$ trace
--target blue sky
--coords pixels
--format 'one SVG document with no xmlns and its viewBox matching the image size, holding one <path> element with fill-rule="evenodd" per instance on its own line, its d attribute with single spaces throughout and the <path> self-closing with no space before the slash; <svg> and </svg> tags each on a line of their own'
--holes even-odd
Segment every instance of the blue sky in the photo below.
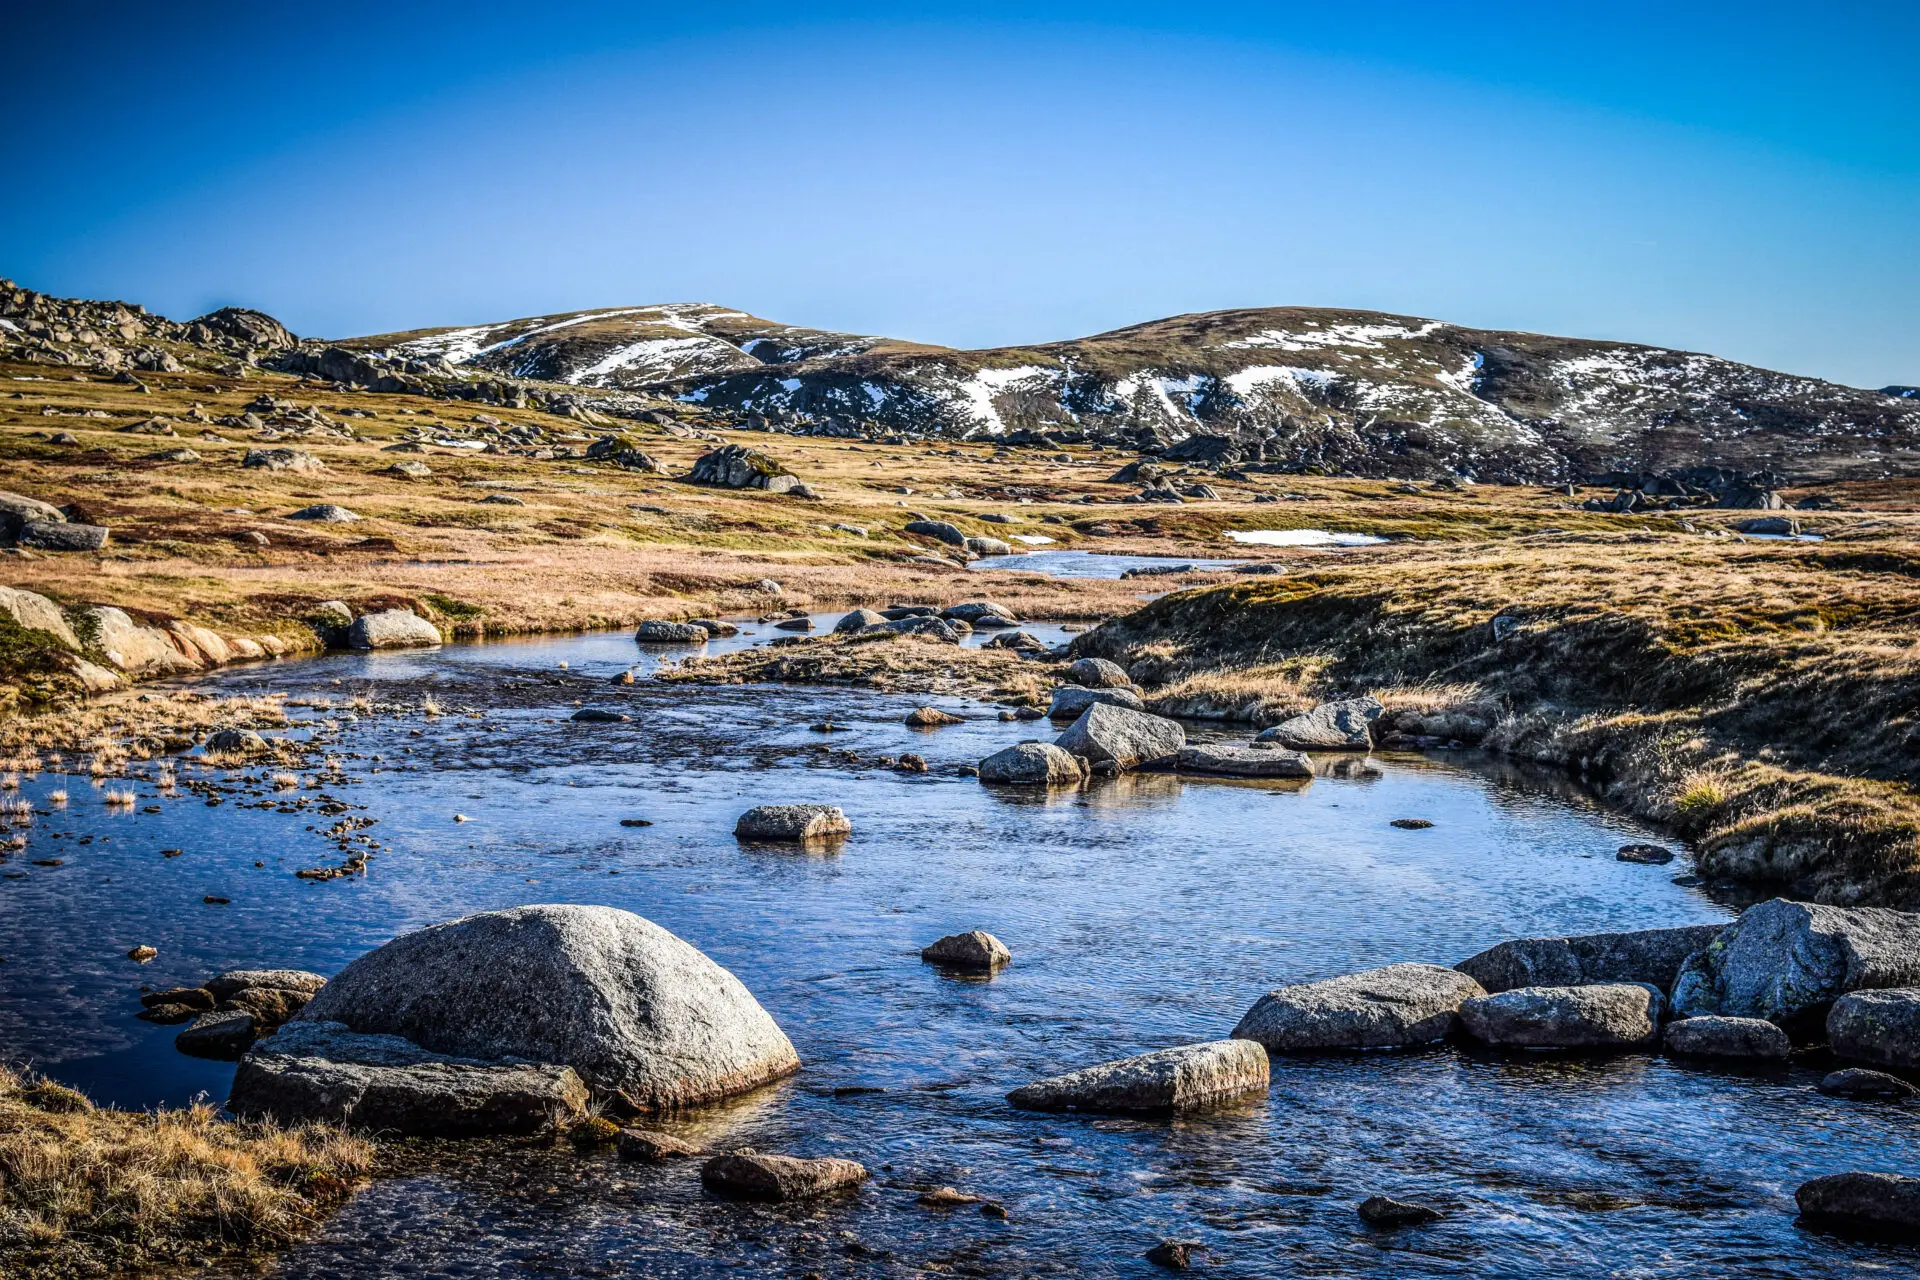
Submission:
<svg viewBox="0 0 1920 1280">
<path fill-rule="evenodd" d="M 779 320 L 970 346 L 1066 338 L 1179 312 L 1257 305 L 1361 306 L 1477 325 L 1653 342 L 1868 386 L 1920 382 L 1920 5 L 1426 3 L 1048 6 L 515 4 L 141 7 L 76 2 L 9 14 L 10 73 L 0 88 L 7 198 L 0 202 L 0 273 L 50 293 L 122 297 L 180 317 L 231 302 L 263 308 L 302 333 L 335 336 L 638 302 L 715 300 Z"/>
</svg>

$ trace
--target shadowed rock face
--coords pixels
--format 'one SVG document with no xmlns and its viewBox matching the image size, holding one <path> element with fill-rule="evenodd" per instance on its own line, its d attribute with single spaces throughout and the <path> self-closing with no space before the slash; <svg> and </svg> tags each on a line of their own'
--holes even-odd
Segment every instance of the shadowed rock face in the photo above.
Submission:
<svg viewBox="0 0 1920 1280">
<path fill-rule="evenodd" d="M 1398 1048 L 1437 1042 L 1451 1030 L 1463 1000 L 1485 995 L 1481 985 L 1462 973 L 1436 965 L 1404 963 L 1315 982 L 1281 987 L 1260 998 L 1231 1033 L 1236 1038 L 1253 1040 L 1274 1052 Z"/>
<path fill-rule="evenodd" d="M 1706 1016 L 1679 1020 L 1668 1025 L 1664 1038 L 1665 1049 L 1671 1054 L 1707 1058 L 1783 1061 L 1791 1055 L 1791 1044 L 1785 1032 L 1773 1023 L 1760 1019 Z"/>
<path fill-rule="evenodd" d="M 1181 1110 L 1268 1088 L 1270 1074 L 1266 1051 L 1253 1041 L 1232 1039 L 1177 1047 L 1107 1063 L 1036 1082 L 1010 1092 L 1008 1102 L 1023 1109 L 1055 1111 L 1160 1112 Z"/>
<path fill-rule="evenodd" d="M 353 962 L 320 992 L 295 1022 L 336 1021 L 360 1033 L 401 1036 L 432 1052 L 490 1062 L 508 1058 L 573 1067 L 594 1090 L 644 1110 L 661 1110 L 729 1096 L 793 1072 L 800 1063 L 787 1037 L 734 976 L 676 936 L 632 913 L 602 906 L 541 905 L 484 913 L 404 935 Z"/>
<path fill-rule="evenodd" d="M 1862 1228 L 1894 1232 L 1909 1239 L 1920 1233 L 1920 1178 L 1873 1172 L 1846 1172 L 1813 1179 L 1796 1190 L 1796 1203 L 1804 1216 L 1830 1226 Z"/>
<path fill-rule="evenodd" d="M 1920 914 L 1877 908 L 1843 908 L 1775 899 L 1755 906 L 1682 966 L 1672 989 L 1674 1008 L 1682 1015 L 1718 1014 L 1764 1018 L 1789 1027 L 1820 1018 L 1835 1000 L 1851 991 L 1920 985 Z"/>
<path fill-rule="evenodd" d="M 1605 983 L 1644 982 L 1669 991 L 1683 962 L 1718 938 L 1726 925 L 1702 925 L 1676 928 L 1544 938 L 1521 939 L 1500 943 L 1459 963 L 1455 968 L 1479 982 L 1489 993 L 1529 986 L 1579 986 Z"/>
<path fill-rule="evenodd" d="M 1888 989 L 1853 992 L 1835 1001 L 1825 1023 L 1832 1052 L 1843 1058 L 1899 1068 L 1920 1068 L 1920 989 Z"/>
</svg>

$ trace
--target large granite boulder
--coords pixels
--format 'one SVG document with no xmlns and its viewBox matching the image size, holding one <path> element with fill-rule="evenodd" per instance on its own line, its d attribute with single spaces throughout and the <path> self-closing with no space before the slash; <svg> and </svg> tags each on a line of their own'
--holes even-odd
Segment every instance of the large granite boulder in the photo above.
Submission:
<svg viewBox="0 0 1920 1280">
<path fill-rule="evenodd" d="M 79 552 L 101 550 L 106 544 L 111 533 L 106 527 L 63 521 L 56 522 L 40 521 L 27 521 L 21 527 L 16 539 L 23 546 L 44 551 Z"/>
<path fill-rule="evenodd" d="M 482 913 L 403 935 L 354 961 L 319 992 L 294 1023 L 334 1021 L 362 1034 L 401 1036 L 430 1052 L 494 1063 L 509 1059 L 571 1067 L 599 1094 L 642 1112 L 669 1109 L 737 1094 L 797 1070 L 799 1063 L 791 1042 L 736 977 L 675 935 L 632 913 L 604 906 L 539 905 Z"/>
<path fill-rule="evenodd" d="M 1504 941 L 1455 965 L 1491 993 L 1531 986 L 1576 986 L 1630 982 L 1645 982 L 1670 991 L 1682 962 L 1714 941 L 1727 926 L 1712 924 L 1672 928 Z"/>
<path fill-rule="evenodd" d="M 1452 1029 L 1463 1001 L 1487 994 L 1471 977 L 1440 965 L 1401 963 L 1319 981 L 1280 987 L 1259 998 L 1231 1033 L 1234 1038 L 1254 1040 L 1272 1052 L 1298 1052 L 1403 1048 L 1440 1041 Z"/>
<path fill-rule="evenodd" d="M 1118 664 L 1106 659 L 1088 657 L 1075 660 L 1065 670 L 1066 679 L 1076 685 L 1088 688 L 1131 688 L 1132 682 L 1126 670 Z"/>
<path fill-rule="evenodd" d="M 1172 763 L 1176 771 L 1183 773 L 1216 774 L 1234 776 L 1306 779 L 1314 776 L 1311 758 L 1299 752 L 1281 748 L 1226 744 L 1188 745 L 1177 753 Z"/>
<path fill-rule="evenodd" d="M 0 491 L 0 542 L 8 542 L 17 538 L 23 526 L 31 522 L 44 523 L 61 523 L 67 518 L 57 506 L 17 493 Z"/>
<path fill-rule="evenodd" d="M 1042 1111 L 1165 1112 L 1184 1110 L 1268 1088 L 1271 1071 L 1265 1049 L 1249 1040 L 1231 1039 L 1176 1047 L 1090 1067 L 1023 1086 L 1006 1095 L 1014 1107 Z"/>
<path fill-rule="evenodd" d="M 404 608 L 396 608 L 363 615 L 353 621 L 348 631 L 348 647 L 361 650 L 377 650 L 440 645 L 444 639 L 435 625 Z"/>
<path fill-rule="evenodd" d="M 702 455 L 694 464 L 688 478 L 693 483 L 738 489 L 755 488 L 774 493 L 786 493 L 801 481 L 783 465 L 765 453 L 733 444 L 728 444 Z"/>
<path fill-rule="evenodd" d="M 1898 988 L 1856 991 L 1836 999 L 1826 1019 L 1826 1029 L 1831 1050 L 1839 1057 L 1897 1068 L 1920 1069 L 1920 988 Z"/>
<path fill-rule="evenodd" d="M 1843 1172 L 1813 1179 L 1796 1189 L 1796 1204 L 1804 1217 L 1826 1226 L 1869 1231 L 1877 1235 L 1893 1235 L 1906 1240 L 1920 1239 L 1920 1178 L 1881 1172 Z"/>
<path fill-rule="evenodd" d="M 881 614 L 869 608 L 856 608 L 843 616 L 832 629 L 834 634 L 854 634 L 869 628 L 885 625 L 887 619 Z"/>
<path fill-rule="evenodd" d="M 338 1022 L 295 1021 L 245 1055 L 236 1072 L 228 1107 L 236 1116 L 270 1118 L 284 1124 L 324 1122 L 405 1135 L 448 1137 L 540 1133 L 584 1118 L 590 1096 L 587 1086 L 571 1067 L 531 1062 L 490 1062 L 431 1052 L 398 1035 L 355 1033 Z"/>
<path fill-rule="evenodd" d="M 1371 696 L 1325 703 L 1271 727 L 1256 735 L 1255 742 L 1270 742 L 1294 750 L 1368 750 L 1372 747 L 1371 724 L 1383 714 L 1384 707 Z"/>
<path fill-rule="evenodd" d="M 949 522 L 930 520 L 913 520 L 906 524 L 905 531 L 912 534 L 933 538 L 953 546 L 964 548 L 967 536 L 962 530 Z"/>
<path fill-rule="evenodd" d="M 1704 1016 L 1673 1021 L 1666 1026 L 1664 1046 L 1669 1055 L 1736 1060 L 1785 1061 L 1791 1054 L 1791 1044 L 1785 1032 L 1775 1024 L 1763 1019 Z"/>
<path fill-rule="evenodd" d="M 1477 1039 L 1495 1047 L 1529 1049 L 1649 1049 L 1659 1041 L 1663 997 L 1653 988 L 1640 984 L 1611 984 L 1570 987 L 1527 987 L 1463 1001 L 1459 1011 L 1462 1027 Z"/>
<path fill-rule="evenodd" d="M 77 651 L 82 647 L 59 606 L 47 598 L 31 591 L 0 586 L 0 612 L 5 614 L 21 627 L 44 631 L 54 636 L 65 647 Z M 0 499 L 8 496 L 0 493 Z"/>
<path fill-rule="evenodd" d="M 1674 1009 L 1683 1016 L 1710 1014 L 1765 1018 L 1797 1031 L 1810 1022 L 1816 1027 L 1834 1001 L 1851 991 L 1920 985 L 1920 914 L 1879 908 L 1845 908 L 1775 899 L 1753 906 L 1681 967 L 1671 991 Z"/>
<path fill-rule="evenodd" d="M 983 759 L 977 768 L 981 782 L 1017 785 L 1060 786 L 1077 784 L 1086 776 L 1084 767 L 1073 754 L 1051 743 L 1026 742 L 1005 748 Z"/>
<path fill-rule="evenodd" d="M 1170 719 L 1103 703 L 1094 703 L 1088 707 L 1056 741 L 1056 746 L 1095 763 L 1110 761 L 1123 771 L 1174 756 L 1186 743 L 1184 727 Z"/>
<path fill-rule="evenodd" d="M 1049 719 L 1070 721 L 1078 718 L 1089 706 L 1100 704 L 1116 706 L 1136 711 L 1144 711 L 1144 705 L 1138 695 L 1128 688 L 1102 688 L 1096 689 L 1070 685 L 1056 687 L 1052 691 L 1048 714 Z"/>
</svg>

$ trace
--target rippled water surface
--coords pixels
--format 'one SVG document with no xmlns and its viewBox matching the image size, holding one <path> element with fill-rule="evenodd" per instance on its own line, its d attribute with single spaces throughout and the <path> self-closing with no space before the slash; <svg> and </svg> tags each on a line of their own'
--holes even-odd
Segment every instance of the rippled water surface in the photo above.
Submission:
<svg viewBox="0 0 1920 1280">
<path fill-rule="evenodd" d="M 1002 1095 L 1034 1077 L 1186 1041 L 1221 1037 L 1268 987 L 1400 960 L 1454 961 L 1506 937 L 1716 921 L 1728 911 L 1664 870 L 1615 862 L 1617 845 L 1657 834 L 1595 809 L 1573 790 L 1481 761 L 1383 757 L 1384 777 L 1287 785 L 1137 775 L 1043 796 L 990 789 L 951 770 L 1045 727 L 999 722 L 984 704 L 938 700 L 971 718 L 959 727 L 916 732 L 900 722 L 919 698 L 798 688 L 608 685 L 640 653 L 626 635 L 593 635 L 231 669 L 203 685 L 335 702 L 293 712 L 347 761 L 351 781 L 326 793 L 361 806 L 382 846 L 365 878 L 306 883 L 291 872 L 340 860 L 311 811 L 280 812 L 264 779 L 215 807 L 140 785 L 142 811 L 111 817 L 86 782 L 41 774 L 24 785 L 44 811 L 0 888 L 0 1051 L 127 1106 L 224 1095 L 233 1068 L 180 1057 L 168 1029 L 135 1021 L 139 985 L 192 984 L 227 966 L 292 966 L 331 972 L 398 932 L 476 910 L 533 902 L 597 902 L 634 910 L 677 932 L 739 975 L 791 1035 L 806 1065 L 796 1078 L 676 1124 L 706 1142 L 863 1160 L 875 1179 L 853 1196 L 801 1208 L 746 1207 L 707 1199 L 690 1167 L 621 1166 L 608 1155 L 479 1142 L 369 1190 L 278 1266 L 280 1276 L 1150 1275 L 1143 1251 L 1165 1237 L 1201 1242 L 1208 1273 L 1245 1276 L 1842 1276 L 1913 1273 L 1920 1252 L 1836 1241 L 1793 1226 L 1792 1188 L 1825 1171 L 1920 1165 L 1915 1107 L 1855 1105 L 1819 1096 L 1812 1065 L 1741 1074 L 1650 1058 L 1513 1060 L 1448 1048 L 1408 1055 L 1276 1060 L 1268 1096 L 1168 1122 L 1016 1113 Z M 833 855 L 742 848 L 728 833 L 748 805 L 823 800 L 847 809 L 855 835 Z M 920 962 L 918 949 L 940 935 L 977 926 L 1004 938 L 1017 959 L 993 981 L 957 979 Z M 1394 1233 L 1363 1227 L 1353 1205 L 1374 1191 L 1413 1196 L 1447 1209 L 1443 1223 Z M 946 1183 L 1006 1205 L 1008 1219 L 918 1207 L 916 1190 Z M 379 704 L 437 702 L 445 714 L 344 714 L 359 693 Z M 571 724 L 575 703 L 628 710 L 630 724 Z M 903 776 L 872 762 L 912 749 L 933 773 Z M 137 942 L 161 952 L 142 969 L 122 957 Z M 63 812 L 43 800 L 63 780 L 75 799 Z M 1433 820 L 1424 832 L 1391 827 L 1402 816 Z M 850 733 L 810 733 L 828 713 Z"/>
</svg>

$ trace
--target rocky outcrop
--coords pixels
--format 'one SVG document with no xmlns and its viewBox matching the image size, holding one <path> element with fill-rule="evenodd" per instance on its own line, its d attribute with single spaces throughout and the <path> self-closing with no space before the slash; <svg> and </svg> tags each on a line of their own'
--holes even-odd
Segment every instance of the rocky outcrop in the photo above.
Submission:
<svg viewBox="0 0 1920 1280">
<path fill-rule="evenodd" d="M 1650 983 L 1663 991 L 1671 989 L 1682 962 L 1714 941 L 1727 926 L 1701 925 L 1675 928 L 1511 940 L 1497 944 L 1455 965 L 1491 993 L 1529 986 L 1575 986 L 1632 982 Z"/>
<path fill-rule="evenodd" d="M 1656 990 L 1642 984 L 1612 984 L 1574 987 L 1527 987 L 1467 1000 L 1460 1007 L 1461 1025 L 1473 1037 L 1495 1047 L 1523 1049 L 1648 1049 L 1658 1042 L 1663 999 Z"/>
<path fill-rule="evenodd" d="M 1023 1086 L 1006 1095 L 1010 1104 L 1023 1109 L 1050 1111 L 1135 1112 L 1159 1113 L 1185 1110 L 1268 1088 L 1271 1071 L 1265 1050 L 1253 1041 L 1231 1039 L 1181 1046 L 1090 1067 Z"/>
<path fill-rule="evenodd" d="M 200 671 L 204 665 L 197 655 L 190 656 L 162 629 L 138 624 L 123 611 L 114 607 L 100 606 L 87 611 L 99 647 L 117 667 L 135 677 L 155 677 Z"/>
<path fill-rule="evenodd" d="M 1843 1172 L 1816 1178 L 1800 1186 L 1794 1196 L 1802 1216 L 1826 1226 L 1891 1234 L 1910 1241 L 1920 1237 L 1920 1178 L 1880 1172 Z"/>
<path fill-rule="evenodd" d="M 39 521 L 28 521 L 21 526 L 17 539 L 20 545 L 38 550 L 62 552 L 80 552 L 101 550 L 109 540 L 109 530 L 101 526 L 61 521 L 57 522 Z"/>
<path fill-rule="evenodd" d="M 786 493 L 800 483 L 799 479 L 783 465 L 765 453 L 738 445 L 728 444 L 702 455 L 694 464 L 688 479 L 693 483 L 737 489 L 753 488 L 775 493 Z"/>
<path fill-rule="evenodd" d="M 1223 744 L 1185 746 L 1173 759 L 1173 768 L 1180 773 L 1216 774 L 1235 776 L 1306 779 L 1314 776 L 1313 762 L 1302 753 L 1281 748 Z"/>
<path fill-rule="evenodd" d="M 705 628 L 691 623 L 660 620 L 648 620 L 640 623 L 636 629 L 635 640 L 640 643 L 705 643 L 710 636 Z"/>
<path fill-rule="evenodd" d="M 972 931 L 943 937 L 923 949 L 921 955 L 925 961 L 955 968 L 991 971 L 1012 962 L 1011 952 L 996 936 L 981 930 Z"/>
<path fill-rule="evenodd" d="M 1102 704 L 1120 707 L 1135 711 L 1144 711 L 1144 705 L 1138 695 L 1126 688 L 1105 688 L 1095 689 L 1069 685 L 1057 687 L 1052 691 L 1048 713 L 1049 719 L 1070 721 L 1078 718 L 1090 705 Z"/>
<path fill-rule="evenodd" d="M 1372 747 L 1371 724 L 1383 714 L 1384 707 L 1372 696 L 1326 703 L 1288 719 L 1258 734 L 1255 742 L 1270 742 L 1294 750 L 1368 750 Z"/>
<path fill-rule="evenodd" d="M 737 821 L 734 834 L 740 840 L 782 843 L 798 843 L 843 837 L 851 833 L 851 822 L 840 807 L 820 804 L 760 805 L 743 813 Z"/>
<path fill-rule="evenodd" d="M 1285 986 L 1269 992 L 1250 1008 L 1231 1033 L 1234 1038 L 1254 1040 L 1272 1052 L 1299 1052 L 1407 1048 L 1440 1041 L 1454 1028 L 1462 1002 L 1487 994 L 1473 978 L 1436 964 L 1402 963 L 1315 982 Z"/>
<path fill-rule="evenodd" d="M 431 1052 L 496 1064 L 508 1059 L 570 1067 L 597 1093 L 639 1111 L 660 1111 L 731 1096 L 793 1072 L 800 1064 L 789 1040 L 736 977 L 675 935 L 632 913 L 601 906 L 543 905 L 488 912 L 406 934 L 356 960 L 326 986 L 293 1024 L 334 1021 L 362 1034 L 400 1036 Z"/>
<path fill-rule="evenodd" d="M 295 1021 L 245 1055 L 236 1073 L 228 1105 L 235 1115 L 273 1119 L 283 1124 L 330 1123 L 404 1135 L 444 1137 L 540 1133 L 584 1119 L 591 1094 L 580 1076 L 569 1067 L 533 1062 L 496 1063 L 431 1052 L 398 1035 L 355 1033 L 339 1022 Z"/>
<path fill-rule="evenodd" d="M 45 597 L 30 591 L 0 586 L 0 613 L 4 613 L 22 627 L 44 631 L 52 635 L 66 648 L 77 651 L 81 648 L 79 641 L 58 605 Z"/>
<path fill-rule="evenodd" d="M 1678 1020 L 1668 1024 L 1664 1036 L 1664 1046 L 1669 1055 L 1737 1060 L 1784 1061 L 1791 1055 L 1791 1044 L 1785 1032 L 1776 1025 L 1763 1019 L 1705 1016 Z"/>
<path fill-rule="evenodd" d="M 1132 688 L 1132 682 L 1125 669 L 1110 660 L 1099 658 L 1080 658 L 1069 664 L 1064 674 L 1067 680 L 1076 685 L 1088 688 Z"/>
<path fill-rule="evenodd" d="M 440 645 L 444 640 L 436 626 L 407 609 L 397 608 L 363 615 L 354 620 L 348 631 L 347 647 L 362 650 L 377 650 Z"/>
<path fill-rule="evenodd" d="M 803 1158 L 746 1151 L 712 1157 L 701 1169 L 702 1184 L 713 1193 L 731 1198 L 777 1203 L 811 1199 L 856 1187 L 867 1178 L 867 1170 L 857 1162 L 835 1158 Z"/>
<path fill-rule="evenodd" d="M 1920 1069 L 1920 989 L 1901 988 L 1857 991 L 1836 999 L 1825 1021 L 1830 1050 L 1841 1058 L 1901 1069 Z"/>
<path fill-rule="evenodd" d="M 1175 756 L 1186 743 L 1184 728 L 1175 721 L 1147 713 L 1107 704 L 1097 703 L 1089 706 L 1056 741 L 1056 746 L 1095 763 L 1110 762 L 1122 770 L 1129 770 Z"/>
<path fill-rule="evenodd" d="M 290 472 L 298 474 L 320 474 L 327 471 L 326 465 L 316 456 L 305 451 L 291 448 L 280 447 L 261 449 L 249 449 L 242 458 L 242 468 L 262 469 L 273 472 Z"/>
<path fill-rule="evenodd" d="M 1005 748 L 983 759 L 978 766 L 978 776 L 982 782 L 1015 785 L 1060 786 L 1077 784 L 1086 777 L 1084 768 L 1076 757 L 1067 751 L 1051 743 L 1027 742 Z"/>
<path fill-rule="evenodd" d="M 1794 1030 L 1810 1020 L 1816 1024 L 1835 1000 L 1851 991 L 1920 985 L 1920 914 L 1877 908 L 1845 908 L 1775 899 L 1753 906 L 1681 967 L 1671 991 L 1676 1012 L 1684 1016 L 1711 1014 L 1765 1018 Z"/>
</svg>

